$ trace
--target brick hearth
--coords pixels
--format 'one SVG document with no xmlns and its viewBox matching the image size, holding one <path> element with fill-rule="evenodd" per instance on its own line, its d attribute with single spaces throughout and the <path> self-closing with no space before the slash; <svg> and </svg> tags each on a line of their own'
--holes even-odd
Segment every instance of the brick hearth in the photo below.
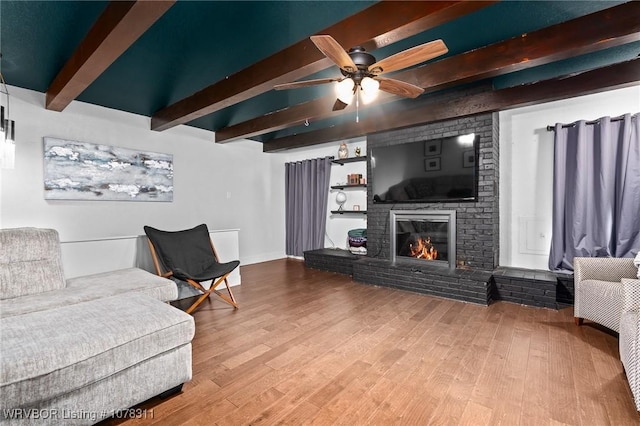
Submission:
<svg viewBox="0 0 640 426">
<path fill-rule="evenodd" d="M 498 164 L 499 156 L 498 135 L 499 129 L 498 114 L 482 114 L 475 116 L 440 122 L 368 136 L 367 142 L 368 152 L 377 147 L 397 145 L 416 141 L 438 139 L 472 132 L 480 136 L 479 158 L 478 197 L 478 202 L 436 203 L 416 203 L 380 204 L 373 203 L 372 185 L 373 181 L 370 165 L 368 163 L 368 176 L 367 239 L 368 256 L 380 259 L 390 259 L 389 210 L 432 210 L 456 210 L 457 217 L 456 260 L 466 268 L 488 271 L 492 271 L 498 265 L 499 247 L 499 206 L 498 189 L 499 177 Z"/>
<path fill-rule="evenodd" d="M 353 263 L 353 280 L 361 282 L 390 287 L 481 304 L 488 305 L 491 298 L 491 272 L 468 269 L 450 269 L 446 267 L 425 265 L 411 266 L 400 264 L 393 264 L 388 260 L 369 258 L 364 257 Z"/>
<path fill-rule="evenodd" d="M 490 272 L 480 270 L 466 269 L 451 270 L 445 267 L 433 266 L 407 267 L 407 265 L 392 265 L 390 261 L 351 254 L 348 250 L 321 249 L 304 252 L 305 265 L 310 268 L 351 275 L 355 281 L 405 290 L 485 305 L 497 299 L 527 305 L 556 309 L 568 306 L 573 304 L 573 276 L 545 271 L 500 267 Z"/>
</svg>

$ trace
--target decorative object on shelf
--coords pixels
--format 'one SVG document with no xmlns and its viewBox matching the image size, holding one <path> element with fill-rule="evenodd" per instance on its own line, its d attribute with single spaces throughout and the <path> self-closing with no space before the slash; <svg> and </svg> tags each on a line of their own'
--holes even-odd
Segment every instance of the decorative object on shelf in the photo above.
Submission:
<svg viewBox="0 0 640 426">
<path fill-rule="evenodd" d="M 139 151 L 118 147 L 44 137 L 44 198 L 50 200 L 69 200 L 144 201 L 169 202 L 173 200 L 173 156 L 169 154 Z"/>
<path fill-rule="evenodd" d="M 356 157 L 360 157 L 361 155 L 361 149 L 360 147 L 356 147 L 354 152 Z"/>
<path fill-rule="evenodd" d="M 339 148 L 338 152 L 338 156 L 340 159 L 344 159 L 348 157 L 349 154 L 347 146 L 345 143 L 342 143 Z"/>
<path fill-rule="evenodd" d="M 362 174 L 350 174 L 346 177 L 348 178 L 347 181 L 348 185 L 358 185 L 365 182 L 361 182 L 361 179 L 363 179 Z"/>
<path fill-rule="evenodd" d="M 338 211 L 343 211 L 344 209 L 344 205 L 347 200 L 347 198 L 346 193 L 345 193 L 341 191 L 336 194 L 336 201 L 339 205 Z"/>
<path fill-rule="evenodd" d="M 0 168 L 7 169 L 13 169 L 15 164 L 15 121 L 10 119 L 10 113 L 9 104 L 10 102 L 8 90 L 2 73 L 0 71 Z M 6 110 L 2 102 L 2 94 L 4 94 L 6 98 Z"/>
<path fill-rule="evenodd" d="M 356 204 L 353 205 L 353 210 L 356 211 L 360 211 L 360 205 Z"/>
</svg>

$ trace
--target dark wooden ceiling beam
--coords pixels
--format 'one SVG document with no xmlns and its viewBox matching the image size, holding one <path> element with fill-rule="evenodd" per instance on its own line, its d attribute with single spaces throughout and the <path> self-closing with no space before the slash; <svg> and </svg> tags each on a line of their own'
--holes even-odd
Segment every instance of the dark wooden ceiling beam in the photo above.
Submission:
<svg viewBox="0 0 640 426">
<path fill-rule="evenodd" d="M 493 112 L 585 95 L 640 84 L 640 58 L 585 72 L 568 77 L 553 79 L 516 87 L 485 92 L 440 102 L 421 102 L 419 106 L 406 107 L 402 109 L 392 108 L 393 104 L 384 105 L 380 113 L 371 115 L 357 123 L 348 123 L 343 125 L 286 137 L 278 138 L 264 144 L 263 151 L 270 152 L 302 147 L 359 137 L 369 134 L 482 113 Z"/>
<path fill-rule="evenodd" d="M 212 85 L 155 113 L 151 121 L 151 129 L 160 131 L 194 120 L 273 89 L 273 85 L 294 81 L 329 67 L 333 63 L 322 55 L 312 42 L 307 38 Z M 497 2 L 493 1 L 382 1 L 318 33 L 331 34 L 344 48 L 360 45 L 370 50 L 391 44 Z"/>
<path fill-rule="evenodd" d="M 412 69 L 395 74 L 394 78 L 414 84 L 431 92 L 462 83 L 477 81 L 543 64 L 640 40 L 640 2 L 630 2 L 546 28 Z M 281 110 L 218 130 L 215 134 L 216 142 L 221 143 L 243 138 L 247 138 L 299 125 L 306 120 L 315 121 L 328 118 L 350 112 L 353 108 L 337 111 L 327 108 L 327 99 L 320 98 Z M 375 103 L 376 107 L 383 103 L 400 99 L 396 96 L 382 92 Z"/>
<path fill-rule="evenodd" d="M 87 88 L 92 83 L 123 53 L 174 4 L 175 0 L 141 0 L 137 1 L 112 1 L 107 6 L 69 60 L 64 65 L 49 87 L 46 94 L 46 109 L 61 111 Z"/>
<path fill-rule="evenodd" d="M 450 86 L 500 75 L 622 45 L 640 40 L 640 2 L 632 1 L 539 30 L 454 57 L 444 59 L 416 70 L 409 70 L 400 77 L 421 87 L 439 90 Z M 455 70 L 455 77 L 451 78 L 452 70 Z"/>
</svg>

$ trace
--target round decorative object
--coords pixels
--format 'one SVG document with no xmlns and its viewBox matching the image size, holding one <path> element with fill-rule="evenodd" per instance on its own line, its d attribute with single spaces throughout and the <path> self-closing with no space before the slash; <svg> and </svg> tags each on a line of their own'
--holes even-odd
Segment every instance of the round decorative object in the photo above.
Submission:
<svg viewBox="0 0 640 426">
<path fill-rule="evenodd" d="M 336 201 L 339 205 L 338 211 L 342 211 L 344 207 L 344 203 L 347 201 L 347 197 L 345 193 L 341 191 L 336 194 Z"/>
<path fill-rule="evenodd" d="M 344 143 L 342 143 L 339 148 L 338 153 L 338 155 L 339 159 L 343 159 L 347 158 L 349 154 L 348 151 L 347 145 Z"/>
<path fill-rule="evenodd" d="M 360 147 L 356 147 L 354 153 L 355 151 L 355 156 L 358 157 L 361 155 L 361 149 Z"/>
</svg>

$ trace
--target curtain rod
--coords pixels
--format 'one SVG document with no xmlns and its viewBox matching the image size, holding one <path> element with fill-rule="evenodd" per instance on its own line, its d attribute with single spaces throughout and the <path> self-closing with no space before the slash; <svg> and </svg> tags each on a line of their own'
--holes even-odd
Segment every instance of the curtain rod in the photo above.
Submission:
<svg viewBox="0 0 640 426">
<path fill-rule="evenodd" d="M 625 114 L 620 116 L 611 118 L 610 121 L 619 121 L 623 119 L 624 119 Z M 596 124 L 600 122 L 600 118 L 596 120 L 590 121 L 586 121 L 586 123 L 584 124 L 591 125 Z M 571 124 L 566 124 L 562 125 L 562 128 L 568 128 L 573 127 L 577 124 L 575 123 L 569 123 Z M 547 131 L 553 131 L 555 130 L 555 126 L 549 125 L 547 125 Z"/>
<path fill-rule="evenodd" d="M 327 156 L 323 157 L 319 157 L 312 159 L 299 160 L 286 163 L 284 164 L 296 163 L 313 160 L 321 160 L 327 158 L 331 160 L 333 160 L 336 158 L 333 156 Z"/>
</svg>

